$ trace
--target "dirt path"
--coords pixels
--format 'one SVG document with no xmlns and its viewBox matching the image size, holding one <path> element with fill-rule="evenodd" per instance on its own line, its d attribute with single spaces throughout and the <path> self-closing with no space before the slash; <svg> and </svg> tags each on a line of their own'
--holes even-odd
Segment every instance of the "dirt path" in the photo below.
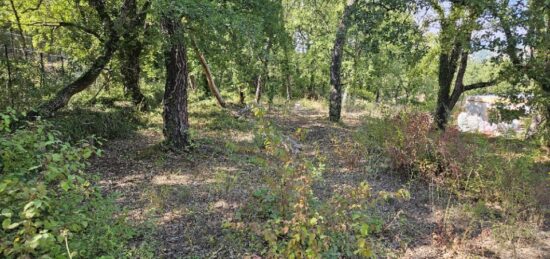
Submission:
<svg viewBox="0 0 550 259">
<path fill-rule="evenodd" d="M 223 228 L 224 220 L 235 218 L 237 213 L 254 191 L 263 185 L 267 172 L 260 170 L 258 164 L 263 162 L 253 145 L 253 133 L 251 128 L 229 129 L 214 125 L 200 128 L 195 149 L 190 154 L 178 155 L 167 154 L 158 148 L 163 136 L 158 130 L 142 130 L 133 138 L 110 142 L 104 149 L 106 154 L 92 163 L 92 171 L 102 173 L 101 183 L 107 193 L 120 192 L 119 204 L 127 210 L 130 218 L 137 224 L 152 223 L 155 229 L 153 237 L 158 243 L 157 255 L 167 258 L 193 257 L 200 258 L 240 258 L 252 249 L 250 244 L 237 240 Z M 324 185 L 315 186 L 315 191 L 319 197 L 329 197 L 334 190 L 346 186 L 355 186 L 366 180 L 375 194 L 381 191 L 396 191 L 402 187 L 411 191 L 411 200 L 407 202 L 391 202 L 378 208 L 377 214 L 385 223 L 383 232 L 378 237 L 385 249 L 394 253 L 386 256 L 404 256 L 412 258 L 433 258 L 450 255 L 447 248 L 435 244 L 433 233 L 437 232 L 441 211 L 436 211 L 433 197 L 435 192 L 427 186 L 388 172 L 369 166 L 369 157 L 353 151 L 354 143 L 352 137 L 360 125 L 360 114 L 345 114 L 343 126 L 330 123 L 325 120 L 325 111 L 295 105 L 291 109 L 274 111 L 267 116 L 288 135 L 300 128 L 307 130 L 300 152 L 309 155 L 319 153 L 327 157 Z"/>
</svg>

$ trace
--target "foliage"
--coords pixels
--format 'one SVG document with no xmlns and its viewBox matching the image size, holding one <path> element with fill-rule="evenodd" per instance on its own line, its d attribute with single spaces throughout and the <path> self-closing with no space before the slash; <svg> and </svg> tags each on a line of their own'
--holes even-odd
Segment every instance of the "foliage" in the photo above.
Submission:
<svg viewBox="0 0 550 259">
<path fill-rule="evenodd" d="M 443 132 L 433 130 L 430 115 L 424 113 L 402 112 L 393 117 L 378 119 L 368 119 L 363 129 L 364 137 L 357 140 L 368 146 L 381 147 L 379 150 L 389 159 L 392 169 L 401 172 L 405 172 L 412 176 L 418 176 L 427 181 L 445 188 L 461 199 L 481 200 L 487 203 L 497 203 L 501 207 L 499 212 L 508 221 L 526 220 L 534 214 L 540 212 L 541 205 L 546 201 L 537 198 L 537 194 L 540 190 L 539 184 L 545 181 L 545 174 L 534 170 L 536 153 L 530 143 L 522 143 L 514 139 L 509 140 L 503 139 L 487 140 L 485 137 L 461 133 L 451 128 Z M 389 130 L 395 134 L 386 134 Z M 525 153 L 526 148 L 532 152 Z"/>
<path fill-rule="evenodd" d="M 125 244 L 136 232 L 127 224 L 114 203 L 113 197 L 104 197 L 93 182 L 94 178 L 84 172 L 90 157 L 100 155 L 102 151 L 93 146 L 99 142 L 92 138 L 71 144 L 61 141 L 59 132 L 55 131 L 48 122 L 38 121 L 12 131 L 12 124 L 17 121 L 14 111 L 1 115 L 0 134 L 0 201 L 2 226 L 0 230 L 0 254 L 8 258 L 31 257 L 71 257 L 123 256 L 126 252 Z"/>
<path fill-rule="evenodd" d="M 463 165 L 469 163 L 468 149 L 471 151 L 471 147 L 464 144 L 457 129 L 449 129 L 443 132 L 434 131 L 432 126 L 433 122 L 430 114 L 419 112 L 401 112 L 391 117 L 377 120 L 371 119 L 365 126 L 365 130 L 369 129 L 367 135 L 363 141 L 370 143 L 371 146 L 380 146 L 384 152 L 391 161 L 392 168 L 396 170 L 402 170 L 414 175 L 418 174 L 426 179 L 440 183 L 450 178 L 453 179 L 464 177 Z M 389 131 L 394 134 L 385 134 Z"/>
<path fill-rule="evenodd" d="M 266 155 L 271 156 L 270 162 L 276 162 L 274 176 L 269 180 L 266 188 L 258 189 L 253 195 L 247 206 L 243 211 L 243 216 L 247 221 L 252 222 L 248 227 L 251 232 L 263 238 L 267 245 L 266 255 L 270 257 L 301 258 L 342 257 L 368 257 L 373 256 L 375 252 L 371 243 L 374 239 L 373 235 L 381 231 L 383 223 L 369 213 L 375 205 L 391 196 L 400 199 L 408 199 L 409 195 L 406 190 L 401 190 L 395 193 L 385 193 L 379 197 L 373 197 L 369 186 L 365 181 L 354 187 L 349 187 L 336 191 L 333 196 L 325 200 L 318 198 L 313 191 L 313 185 L 322 180 L 324 166 L 323 159 L 318 155 L 316 161 L 310 161 L 293 154 L 283 135 L 263 119 L 264 111 L 258 108 L 255 113 L 258 118 L 259 133 L 257 138 L 264 139 L 261 143 Z M 303 131 L 298 130 L 295 135 L 299 137 Z"/>
</svg>

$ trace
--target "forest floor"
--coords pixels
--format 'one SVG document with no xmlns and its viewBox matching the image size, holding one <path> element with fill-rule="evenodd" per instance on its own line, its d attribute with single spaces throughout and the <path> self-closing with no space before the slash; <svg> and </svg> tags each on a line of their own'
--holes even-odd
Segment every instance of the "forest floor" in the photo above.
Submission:
<svg viewBox="0 0 550 259">
<path fill-rule="evenodd" d="M 237 237 L 224 227 L 224 222 L 235 219 L 254 191 L 266 184 L 265 180 L 269 172 L 262 167 L 262 155 L 253 144 L 254 135 L 251 118 L 235 119 L 228 113 L 196 109 L 191 115 L 191 122 L 194 132 L 194 148 L 190 153 L 172 154 L 161 151 L 162 132 L 158 126 L 139 130 L 133 137 L 110 141 L 104 148 L 104 156 L 94 159 L 90 170 L 101 174 L 101 185 L 106 193 L 119 193 L 118 203 L 126 210 L 133 224 L 150 226 L 153 230 L 147 238 L 154 242 L 157 256 L 168 258 L 240 258 L 244 257 L 255 258 L 262 253 L 251 241 Z M 464 222 L 460 213 L 449 208 L 444 192 L 422 181 L 411 179 L 390 171 L 380 162 L 373 168 L 372 160 L 352 151 L 353 136 L 362 125 L 362 116 L 371 116 L 363 112 L 346 112 L 340 125 L 326 121 L 326 108 L 321 105 L 295 103 L 287 106 L 277 106 L 268 112 L 267 117 L 285 134 L 289 136 L 299 128 L 306 130 L 305 137 L 299 142 L 301 155 L 308 156 L 326 156 L 323 183 L 314 185 L 314 191 L 320 199 L 328 198 L 334 190 L 348 186 L 356 186 L 365 181 L 369 183 L 374 195 L 382 191 L 396 191 L 404 187 L 411 192 L 410 201 L 392 201 L 379 206 L 376 213 L 383 223 L 382 231 L 376 237 L 377 246 L 384 257 L 425 258 L 457 257 L 544 258 L 550 255 L 550 233 L 547 228 L 537 229 L 533 239 L 516 242 L 512 245 L 499 242 L 491 236 L 491 228 L 471 227 L 471 222 Z M 446 216 L 455 235 L 442 235 L 440 230 Z"/>
</svg>

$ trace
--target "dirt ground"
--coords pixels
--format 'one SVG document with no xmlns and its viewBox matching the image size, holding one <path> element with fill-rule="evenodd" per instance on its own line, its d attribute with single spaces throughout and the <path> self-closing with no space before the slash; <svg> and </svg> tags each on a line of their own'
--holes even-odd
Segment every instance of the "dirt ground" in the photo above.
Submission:
<svg viewBox="0 0 550 259">
<path fill-rule="evenodd" d="M 119 193 L 118 204 L 128 211 L 128 215 L 134 224 L 151 224 L 154 230 L 151 235 L 155 242 L 157 256 L 167 258 L 239 258 L 261 254 L 243 240 L 237 240 L 223 228 L 224 221 L 235 217 L 254 191 L 264 185 L 265 174 L 257 165 L 255 149 L 251 148 L 254 135 L 250 126 L 237 129 L 194 124 L 197 129 L 195 146 L 191 153 L 175 155 L 163 152 L 159 144 L 162 140 L 162 131 L 153 128 L 139 131 L 133 138 L 111 141 L 104 147 L 105 155 L 92 161 L 91 171 L 101 173 L 101 185 L 107 193 Z M 306 136 L 300 143 L 302 154 L 314 156 L 316 150 L 327 158 L 324 184 L 316 186 L 314 190 L 319 197 L 328 197 L 334 190 L 343 186 L 355 186 L 364 181 L 368 182 L 374 194 L 380 191 L 396 191 L 401 188 L 407 188 L 411 194 L 411 201 L 387 203 L 377 208 L 377 214 L 385 221 L 382 233 L 376 237 L 383 257 L 421 258 L 550 258 L 550 232 L 546 229 L 537 229 L 532 240 L 518 240 L 514 245 L 498 242 L 491 236 L 491 228 L 482 226 L 470 227 L 472 222 L 461 222 L 459 214 L 445 213 L 447 197 L 428 184 L 379 168 L 373 168 L 364 156 L 352 156 L 348 151 L 335 148 L 343 143 L 353 142 L 352 136 L 361 125 L 361 113 L 346 113 L 341 124 L 332 124 L 325 119 L 326 111 L 323 107 L 306 107 L 296 104 L 287 109 L 274 109 L 267 115 L 284 133 L 290 135 L 298 128 L 306 129 Z M 456 218 L 450 226 L 446 226 L 453 234 L 441 230 L 444 216 Z"/>
</svg>

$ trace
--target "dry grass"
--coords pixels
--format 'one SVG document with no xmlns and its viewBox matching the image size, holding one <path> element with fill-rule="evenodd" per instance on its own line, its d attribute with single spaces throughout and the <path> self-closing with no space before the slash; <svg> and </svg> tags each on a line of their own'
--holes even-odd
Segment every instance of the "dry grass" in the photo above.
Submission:
<svg viewBox="0 0 550 259">
<path fill-rule="evenodd" d="M 129 211 L 129 215 L 137 225 L 150 220 L 155 225 L 153 236 L 158 242 L 157 256 L 169 258 L 193 257 L 236 258 L 257 255 L 262 249 L 258 242 L 245 234 L 241 235 L 224 230 L 224 223 L 239 216 L 239 212 L 254 191 L 263 186 L 271 172 L 269 162 L 253 144 L 253 126 L 247 119 L 239 121 L 217 108 L 202 105 L 191 111 L 192 126 L 195 130 L 195 149 L 186 154 L 172 154 L 163 152 L 159 144 L 162 140 L 158 115 L 151 115 L 151 129 L 140 130 L 135 137 L 110 142 L 105 148 L 105 156 L 94 161 L 91 170 L 102 173 L 101 183 L 106 192 L 121 192 L 119 204 Z M 388 257 L 423 258 L 519 257 L 530 258 L 543 258 L 549 254 L 550 238 L 547 231 L 535 230 L 535 239 L 512 248 L 500 245 L 483 227 L 472 228 L 460 210 L 449 216 L 446 212 L 446 195 L 424 183 L 417 182 L 387 171 L 379 158 L 354 142 L 352 135 L 360 125 L 362 116 L 376 116 L 374 110 L 345 113 L 342 124 L 333 124 L 326 121 L 327 104 L 303 100 L 286 106 L 275 105 L 267 115 L 285 134 L 291 135 L 299 128 L 303 129 L 302 151 L 306 156 L 326 157 L 326 172 L 323 176 L 323 182 L 313 188 L 319 197 L 328 197 L 335 191 L 367 181 L 375 194 L 381 191 L 395 191 L 404 187 L 410 190 L 412 199 L 408 202 L 389 202 L 372 213 L 384 222 L 384 229 L 378 238 L 377 248 Z M 457 240 L 441 241 L 442 235 L 439 231 L 443 215 L 453 218 L 451 226 L 453 232 L 462 233 Z"/>
</svg>

